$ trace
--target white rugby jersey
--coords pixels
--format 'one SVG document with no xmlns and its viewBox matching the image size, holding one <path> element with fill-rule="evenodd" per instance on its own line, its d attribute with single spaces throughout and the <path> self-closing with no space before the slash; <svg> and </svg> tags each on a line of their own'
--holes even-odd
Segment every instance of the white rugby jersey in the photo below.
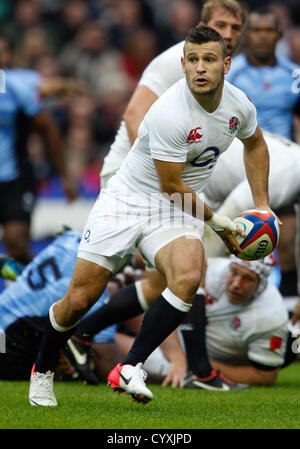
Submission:
<svg viewBox="0 0 300 449">
<path fill-rule="evenodd" d="M 206 328 L 206 338 L 209 357 L 222 362 L 234 365 L 248 365 L 250 361 L 264 366 L 277 367 L 283 363 L 288 332 L 287 326 L 288 315 L 279 291 L 270 282 L 262 293 L 246 304 L 231 304 L 227 299 L 225 291 L 226 277 L 231 260 L 227 258 L 208 259 L 208 265 L 205 282 L 207 323 Z"/>
<path fill-rule="evenodd" d="M 283 206 L 290 204 L 300 198 L 300 146 L 290 140 L 278 135 L 263 131 L 264 137 L 268 146 L 270 158 L 269 189 L 269 198 L 272 209 L 277 209 Z M 236 138 L 226 153 L 220 158 L 214 171 L 205 188 L 205 193 L 207 196 L 207 202 L 215 209 L 227 199 L 229 209 L 232 202 L 239 206 L 240 211 L 252 208 L 254 207 L 253 199 L 250 187 L 247 181 L 243 159 L 243 144 Z M 227 209 L 224 203 L 222 207 L 222 213 L 227 214 Z"/>
<path fill-rule="evenodd" d="M 149 88 L 159 97 L 170 87 L 177 81 L 185 76 L 182 69 L 181 62 L 181 58 L 183 55 L 184 40 L 178 44 L 174 45 L 153 59 L 144 71 L 138 84 L 143 85 Z M 105 176 L 110 174 L 114 174 L 120 167 L 131 147 L 129 138 L 125 122 L 122 121 L 114 141 L 112 144 L 109 152 L 105 158 L 101 172 L 101 176 Z"/>
<path fill-rule="evenodd" d="M 108 187 L 112 181 L 115 187 L 117 182 L 134 190 L 145 193 L 160 192 L 160 187 L 153 159 L 171 162 L 184 162 L 185 166 L 182 173 L 182 180 L 196 192 L 201 192 L 219 157 L 229 146 L 235 137 L 246 139 L 254 134 L 257 124 L 255 107 L 242 91 L 225 81 L 221 101 L 216 111 L 209 113 L 198 103 L 189 90 L 185 78 L 177 82 L 160 97 L 151 107 L 145 116 L 139 128 L 137 139 L 117 174 L 109 181 Z"/>
</svg>

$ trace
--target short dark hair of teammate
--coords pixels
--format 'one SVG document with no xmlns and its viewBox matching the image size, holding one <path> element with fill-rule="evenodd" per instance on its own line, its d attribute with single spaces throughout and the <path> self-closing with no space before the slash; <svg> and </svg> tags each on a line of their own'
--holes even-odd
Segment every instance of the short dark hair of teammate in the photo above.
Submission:
<svg viewBox="0 0 300 449">
<path fill-rule="evenodd" d="M 210 42 L 217 42 L 221 44 L 224 60 L 228 56 L 227 47 L 221 35 L 217 31 L 210 27 L 200 25 L 190 29 L 186 37 L 186 42 L 197 44 L 202 44 Z"/>
</svg>

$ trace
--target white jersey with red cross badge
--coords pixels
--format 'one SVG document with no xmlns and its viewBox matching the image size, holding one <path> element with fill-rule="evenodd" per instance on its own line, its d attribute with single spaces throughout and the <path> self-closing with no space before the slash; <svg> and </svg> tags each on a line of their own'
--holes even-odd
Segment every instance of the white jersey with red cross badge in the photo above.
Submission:
<svg viewBox="0 0 300 449">
<path fill-rule="evenodd" d="M 108 186 L 119 183 L 139 192 L 147 193 L 160 192 L 160 187 L 153 159 L 163 161 L 185 164 L 182 174 L 183 181 L 196 192 L 201 192 L 219 157 L 229 146 L 235 137 L 246 139 L 253 135 L 257 126 L 255 107 L 243 92 L 225 81 L 221 101 L 215 112 L 208 113 L 196 100 L 189 90 L 186 80 L 182 79 L 177 82 L 160 97 L 151 107 L 145 116 L 138 130 L 138 137 L 117 174 L 109 181 Z"/>
<path fill-rule="evenodd" d="M 235 365 L 243 365 L 256 364 L 269 367 L 278 367 L 283 363 L 286 346 L 288 331 L 287 325 L 288 317 L 285 305 L 278 289 L 269 282 L 263 292 L 245 304 L 233 304 L 228 301 L 225 290 L 227 272 L 232 261 L 227 258 L 209 258 L 205 282 L 206 298 L 206 314 L 207 318 L 206 339 L 209 357 L 218 361 Z"/>
</svg>

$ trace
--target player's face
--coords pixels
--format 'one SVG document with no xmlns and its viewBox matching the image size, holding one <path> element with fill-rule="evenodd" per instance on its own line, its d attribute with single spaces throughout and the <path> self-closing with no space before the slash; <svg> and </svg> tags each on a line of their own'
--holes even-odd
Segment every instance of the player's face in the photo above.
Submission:
<svg viewBox="0 0 300 449">
<path fill-rule="evenodd" d="M 187 83 L 194 96 L 212 94 L 223 88 L 224 74 L 228 72 L 230 65 L 230 56 L 224 59 L 221 44 L 217 42 L 210 42 L 201 44 L 197 44 L 188 42 L 185 44 L 184 57 L 182 60 L 183 69 L 186 75 Z"/>
<path fill-rule="evenodd" d="M 250 15 L 246 32 L 245 33 L 246 42 L 248 47 L 248 52 L 254 56 L 262 60 L 274 56 L 275 52 L 275 48 L 277 43 L 281 36 L 281 34 L 278 29 L 275 19 L 272 14 L 266 15 L 262 15 L 254 13 Z"/>
<path fill-rule="evenodd" d="M 234 304 L 245 303 L 253 298 L 257 290 L 259 283 L 259 278 L 257 274 L 237 264 L 232 263 L 229 269 L 226 282 L 226 293 L 228 301 Z"/>
<path fill-rule="evenodd" d="M 242 17 L 240 14 L 234 15 L 225 9 L 221 7 L 216 7 L 213 11 L 210 19 L 206 25 L 209 26 L 219 32 L 219 33 L 223 38 L 226 44 L 228 53 L 230 55 L 232 55 L 236 48 L 239 42 L 241 35 L 243 23 L 242 21 Z"/>
</svg>

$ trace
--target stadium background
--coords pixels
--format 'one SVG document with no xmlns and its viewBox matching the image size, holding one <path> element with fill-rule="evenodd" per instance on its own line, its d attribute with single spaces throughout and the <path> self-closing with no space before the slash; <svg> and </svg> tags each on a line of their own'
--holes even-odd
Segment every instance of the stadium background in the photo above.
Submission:
<svg viewBox="0 0 300 449">
<path fill-rule="evenodd" d="M 14 47 L 13 66 L 34 69 L 45 78 L 60 76 L 76 79 L 88 87 L 83 94 L 46 99 L 45 106 L 57 122 L 63 137 L 65 154 L 68 168 L 80 187 L 80 198 L 73 203 L 67 204 L 56 172 L 40 137 L 36 133 L 30 136 L 28 149 L 38 183 L 38 199 L 33 216 L 32 227 L 32 249 L 34 254 L 44 247 L 64 223 L 80 231 L 86 220 L 88 212 L 99 192 L 99 172 L 111 144 L 118 129 L 122 114 L 133 90 L 144 69 L 155 56 L 184 38 L 188 29 L 197 23 L 200 16 L 201 2 L 196 0 L 12 0 L 0 2 L 0 35 L 8 36 Z M 275 11 L 283 28 L 284 34 L 277 48 L 278 54 L 287 56 L 300 65 L 300 0 L 270 1 L 263 2 Z M 263 4 L 257 0 L 242 1 L 248 11 Z M 296 122 L 296 139 L 300 142 L 300 125 Z M 0 252 L 5 251 L 0 240 Z"/>
</svg>

